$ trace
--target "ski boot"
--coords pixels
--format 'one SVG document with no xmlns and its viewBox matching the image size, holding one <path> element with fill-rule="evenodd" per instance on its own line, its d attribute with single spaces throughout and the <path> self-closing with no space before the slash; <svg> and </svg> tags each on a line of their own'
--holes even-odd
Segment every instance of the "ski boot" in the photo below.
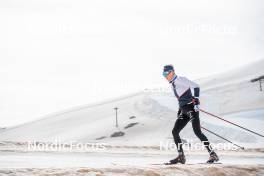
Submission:
<svg viewBox="0 0 264 176">
<path fill-rule="evenodd" d="M 181 163 L 181 164 L 185 164 L 186 160 L 185 155 L 179 155 L 178 157 L 172 160 L 171 159 L 169 163 L 165 163 L 165 165 L 171 165 Z"/>
<path fill-rule="evenodd" d="M 215 162 L 219 161 L 219 157 L 217 155 L 213 150 L 210 154 L 210 156 L 207 162 L 207 164 L 213 164 Z"/>
</svg>

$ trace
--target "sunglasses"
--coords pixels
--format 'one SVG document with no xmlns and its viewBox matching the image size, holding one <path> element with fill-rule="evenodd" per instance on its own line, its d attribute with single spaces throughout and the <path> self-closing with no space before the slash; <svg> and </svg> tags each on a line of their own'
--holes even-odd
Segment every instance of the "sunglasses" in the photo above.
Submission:
<svg viewBox="0 0 264 176">
<path fill-rule="evenodd" d="M 166 77 L 173 71 L 164 71 L 163 74 L 164 77 Z"/>
</svg>

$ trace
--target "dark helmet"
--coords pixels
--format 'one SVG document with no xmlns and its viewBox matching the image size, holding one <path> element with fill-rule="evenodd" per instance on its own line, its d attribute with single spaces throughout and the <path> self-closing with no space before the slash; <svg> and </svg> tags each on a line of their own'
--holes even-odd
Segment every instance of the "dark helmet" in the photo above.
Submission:
<svg viewBox="0 0 264 176">
<path fill-rule="evenodd" d="M 163 72 L 167 72 L 174 71 L 174 69 L 173 65 L 165 65 L 163 71 Z"/>
<path fill-rule="evenodd" d="M 177 78 L 177 76 L 174 71 L 173 65 L 165 65 L 163 71 L 163 75 L 170 83 Z"/>
</svg>

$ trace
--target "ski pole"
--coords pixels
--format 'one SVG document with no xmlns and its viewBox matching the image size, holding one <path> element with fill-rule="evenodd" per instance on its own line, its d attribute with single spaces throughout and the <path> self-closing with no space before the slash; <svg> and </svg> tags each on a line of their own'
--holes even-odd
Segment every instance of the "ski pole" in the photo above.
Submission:
<svg viewBox="0 0 264 176">
<path fill-rule="evenodd" d="M 204 113 L 219 119 L 231 124 L 238 127 L 250 132 L 262 137 L 264 137 L 264 135 L 258 133 L 244 127 L 236 124 L 227 120 L 213 114 L 208 112 L 201 109 L 199 110 Z"/>
<path fill-rule="evenodd" d="M 201 128 L 205 130 L 210 133 L 211 133 L 220 138 L 238 147 L 244 150 L 245 148 L 240 146 L 225 138 L 207 129 L 201 126 Z"/>
</svg>

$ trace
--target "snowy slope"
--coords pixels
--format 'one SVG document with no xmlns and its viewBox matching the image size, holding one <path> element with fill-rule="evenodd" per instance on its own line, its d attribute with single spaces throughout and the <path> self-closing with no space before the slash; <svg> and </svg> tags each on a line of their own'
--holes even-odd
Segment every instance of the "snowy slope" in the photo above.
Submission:
<svg viewBox="0 0 264 176">
<path fill-rule="evenodd" d="M 202 95 L 202 99 L 207 108 L 216 113 L 221 114 L 226 114 L 236 112 L 251 110 L 260 109 L 264 109 L 264 93 L 259 90 L 259 82 L 251 83 L 250 81 L 255 78 L 264 75 L 264 59 L 262 59 L 249 65 L 223 74 L 215 75 L 205 79 L 199 80 L 203 90 Z"/>
<path fill-rule="evenodd" d="M 127 141 L 128 139 L 133 142 L 133 138 L 142 139 L 142 142 L 149 137 L 146 129 L 158 129 L 161 121 L 162 121 L 159 117 L 169 112 L 164 108 L 158 107 L 160 105 L 150 100 L 147 94 L 140 93 L 137 94 L 96 105 L 78 108 L 60 113 L 29 123 L 11 128 L 2 133 L 1 134 L 1 140 L 15 140 L 24 141 L 33 139 L 43 141 L 57 140 L 64 141 L 76 140 L 77 141 L 88 142 L 93 141 L 97 138 L 106 136 L 107 138 L 102 141 L 108 141 L 109 136 L 115 132 L 120 131 L 127 133 L 124 137 L 121 137 L 122 141 Z M 118 115 L 119 119 L 119 128 L 115 128 L 115 114 L 114 107 L 119 107 L 119 111 Z M 123 128 L 131 123 L 140 123 L 132 127 L 134 132 L 129 133 L 130 129 L 125 129 Z M 156 130 L 157 136 L 163 132 Z M 117 138 L 111 138 L 113 143 Z M 137 117 L 131 119 L 129 119 L 133 116 Z M 137 138 L 139 134 L 141 138 Z M 147 116 L 148 113 L 151 117 Z"/>
<path fill-rule="evenodd" d="M 175 122 L 177 111 L 177 102 L 171 93 L 160 93 L 142 92 L 117 99 L 97 104 L 74 108 L 66 111 L 50 115 L 39 120 L 24 124 L 11 128 L 5 130 L 0 133 L 0 140 L 19 141 L 33 140 L 44 141 L 51 141 L 58 140 L 64 142 L 74 141 L 85 142 L 106 142 L 111 144 L 134 145 L 159 145 L 160 141 L 172 140 L 171 130 Z M 244 124 L 244 126 L 248 126 L 261 133 L 264 122 L 264 110 L 264 93 L 259 91 L 257 85 L 250 82 L 251 79 L 264 73 L 260 68 L 264 68 L 264 59 L 247 67 L 235 70 L 231 72 L 200 80 L 202 91 L 202 108 L 218 114 L 226 114 L 224 117 L 231 119 L 235 122 Z M 230 139 L 240 143 L 262 144 L 262 141 L 256 136 L 202 114 L 201 115 L 202 125 Z M 183 131 L 181 136 L 185 139 L 196 139 L 189 123 Z M 115 114 L 114 107 L 119 107 L 118 113 L 119 127 L 115 128 Z M 109 137 L 115 132 L 123 131 L 125 136 L 117 137 Z M 208 134 L 210 140 L 216 142 L 222 141 L 212 135 Z M 129 128 L 124 128 L 128 125 L 135 124 Z M 231 114 L 231 112 L 239 112 L 239 114 Z"/>
</svg>

